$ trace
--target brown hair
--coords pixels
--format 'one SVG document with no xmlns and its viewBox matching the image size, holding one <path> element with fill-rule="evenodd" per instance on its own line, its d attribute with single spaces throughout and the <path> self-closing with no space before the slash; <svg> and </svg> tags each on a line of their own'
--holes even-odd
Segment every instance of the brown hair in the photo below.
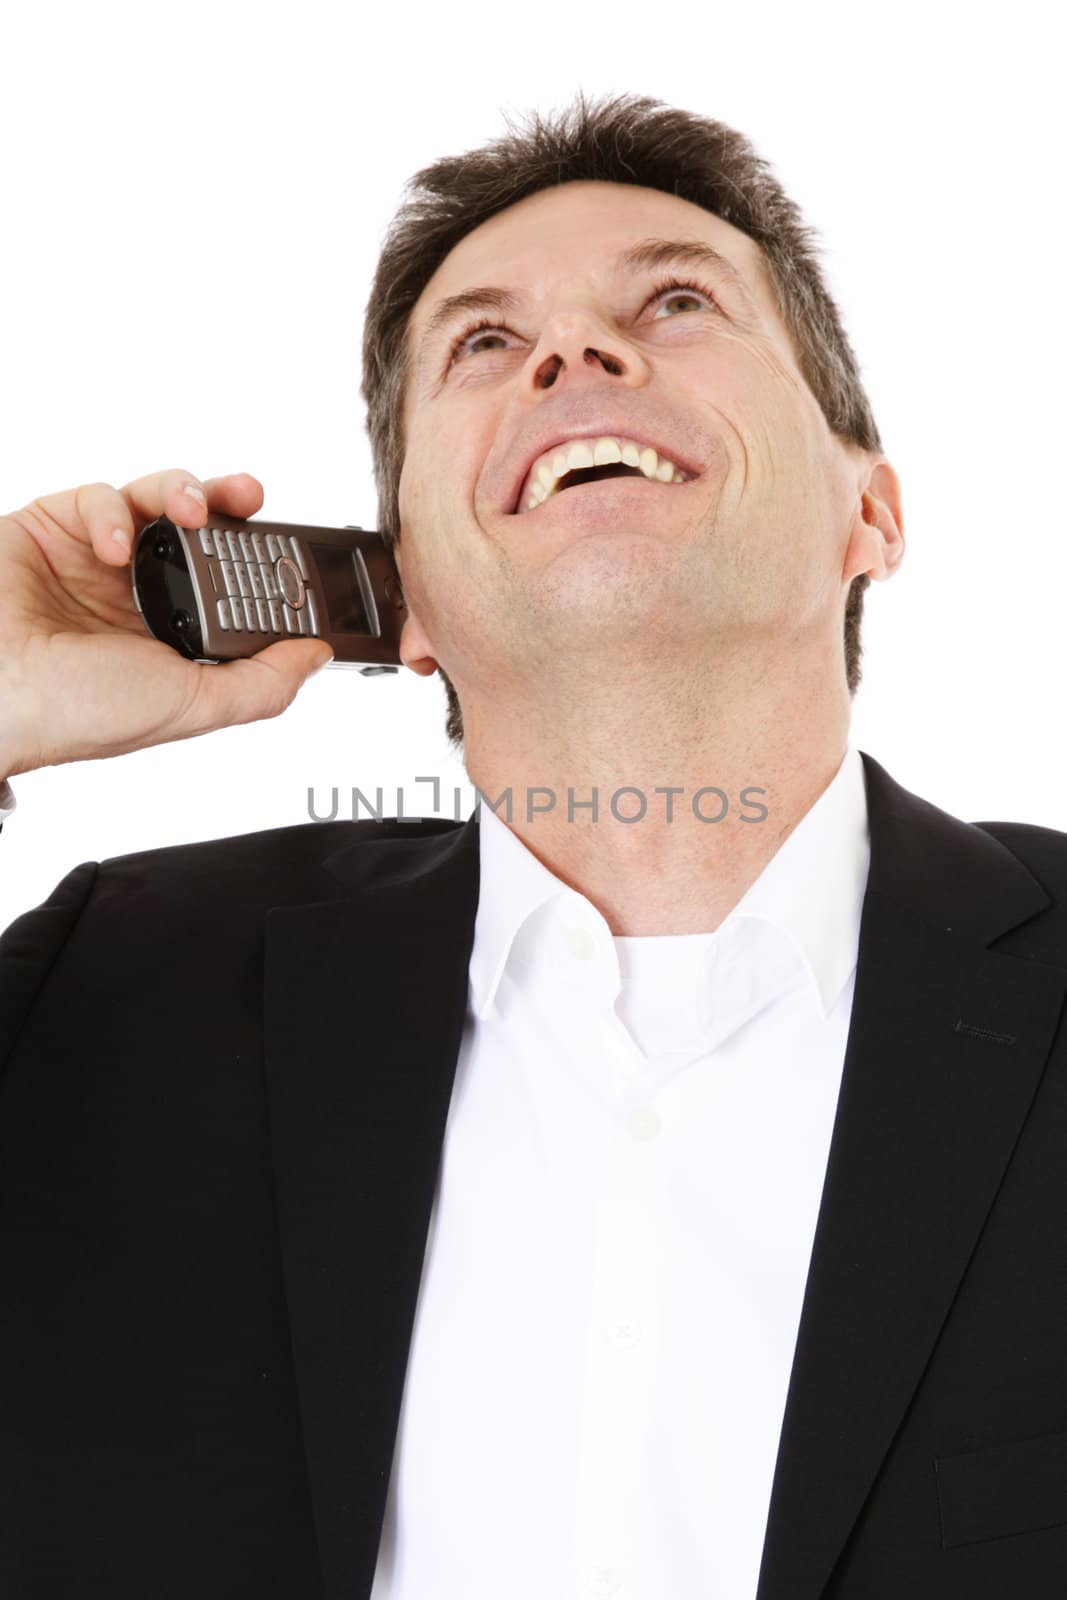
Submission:
<svg viewBox="0 0 1067 1600">
<path fill-rule="evenodd" d="M 505 113 L 508 133 L 471 152 L 439 159 L 407 181 L 404 200 L 387 230 L 367 305 L 364 326 L 362 387 L 379 500 L 378 526 L 390 549 L 399 539 L 398 487 L 405 453 L 401 409 L 410 371 L 407 332 L 411 310 L 437 267 L 464 236 L 500 211 L 542 189 L 575 180 L 597 180 L 660 189 L 705 208 L 750 236 L 760 246 L 783 319 L 792 336 L 799 367 L 834 433 L 868 451 L 882 451 L 881 441 L 837 307 L 824 283 L 813 245 L 815 234 L 746 137 L 722 123 L 636 95 L 616 95 L 590 104 L 580 90 L 572 105 L 552 118 L 533 111 L 518 128 Z M 844 620 L 846 682 L 851 696 L 860 683 L 860 628 L 867 573 L 851 580 Z M 462 716 L 455 688 L 441 667 L 448 703 L 446 735 L 455 747 L 463 743 Z"/>
</svg>

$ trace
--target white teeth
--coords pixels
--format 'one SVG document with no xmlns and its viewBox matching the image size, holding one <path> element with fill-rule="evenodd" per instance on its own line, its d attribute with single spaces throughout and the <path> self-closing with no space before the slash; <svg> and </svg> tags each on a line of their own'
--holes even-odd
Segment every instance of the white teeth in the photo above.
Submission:
<svg viewBox="0 0 1067 1600">
<path fill-rule="evenodd" d="M 592 449 L 589 444 L 583 441 L 575 441 L 570 447 L 567 456 L 567 470 L 570 471 L 588 468 L 594 465 L 594 457 Z"/>
<path fill-rule="evenodd" d="M 528 493 L 524 509 L 532 510 L 557 493 L 560 479 L 569 472 L 591 467 L 620 463 L 639 469 L 647 479 L 667 483 L 684 483 L 688 475 L 667 458 L 659 456 L 656 450 L 629 439 L 605 436 L 592 440 L 577 440 L 555 449 L 550 458 L 547 454 L 536 463 L 528 481 Z"/>
</svg>

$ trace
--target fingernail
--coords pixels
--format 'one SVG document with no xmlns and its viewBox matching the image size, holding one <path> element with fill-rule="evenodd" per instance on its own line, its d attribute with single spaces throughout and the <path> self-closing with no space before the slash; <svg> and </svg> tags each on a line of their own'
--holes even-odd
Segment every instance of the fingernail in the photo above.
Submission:
<svg viewBox="0 0 1067 1600">
<path fill-rule="evenodd" d="M 199 486 L 192 484 L 186 484 L 181 491 L 184 495 L 193 499 L 202 506 L 206 507 L 206 497 L 203 490 Z"/>
<path fill-rule="evenodd" d="M 116 527 L 112 532 L 111 538 L 122 548 L 124 553 L 128 555 L 132 547 L 132 541 L 131 536 L 128 531 Z"/>
</svg>

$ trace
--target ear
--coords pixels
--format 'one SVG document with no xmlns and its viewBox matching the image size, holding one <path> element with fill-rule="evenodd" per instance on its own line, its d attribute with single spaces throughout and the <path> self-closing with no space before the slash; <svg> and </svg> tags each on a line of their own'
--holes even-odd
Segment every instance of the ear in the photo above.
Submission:
<svg viewBox="0 0 1067 1600">
<path fill-rule="evenodd" d="M 402 627 L 399 646 L 400 656 L 404 665 L 420 676 L 431 675 L 438 670 L 438 663 L 432 652 L 429 642 L 417 618 L 412 611 L 409 603 L 407 616 Z"/>
<path fill-rule="evenodd" d="M 438 670 L 438 663 L 432 652 L 429 640 L 411 605 L 405 588 L 404 593 L 407 612 L 400 634 L 399 651 L 402 663 L 419 676 L 429 676 Z M 393 558 L 403 586 L 403 555 L 398 542 L 393 551 Z"/>
<path fill-rule="evenodd" d="M 876 580 L 883 581 L 894 575 L 903 558 L 905 546 L 900 484 L 896 472 L 886 459 L 878 458 L 867 466 L 859 486 L 859 497 L 851 524 L 842 577 L 846 584 L 862 572 Z"/>
</svg>

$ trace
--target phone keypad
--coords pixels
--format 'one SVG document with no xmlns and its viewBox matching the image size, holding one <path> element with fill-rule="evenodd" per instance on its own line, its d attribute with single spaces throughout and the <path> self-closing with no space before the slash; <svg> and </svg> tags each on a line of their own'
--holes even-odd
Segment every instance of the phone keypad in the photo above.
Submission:
<svg viewBox="0 0 1067 1600">
<path fill-rule="evenodd" d="M 310 565 L 300 540 L 292 536 L 254 531 L 237 533 L 206 527 L 197 531 L 202 551 L 211 560 L 210 575 L 217 598 L 216 609 L 219 627 L 228 632 L 247 632 L 279 636 L 308 636 L 318 632 L 318 613 L 310 587 Z M 301 574 L 303 594 L 297 604 L 290 603 L 278 575 L 277 562 L 286 558 Z M 290 588 L 298 581 L 291 569 L 286 573 Z"/>
</svg>

